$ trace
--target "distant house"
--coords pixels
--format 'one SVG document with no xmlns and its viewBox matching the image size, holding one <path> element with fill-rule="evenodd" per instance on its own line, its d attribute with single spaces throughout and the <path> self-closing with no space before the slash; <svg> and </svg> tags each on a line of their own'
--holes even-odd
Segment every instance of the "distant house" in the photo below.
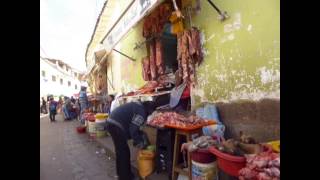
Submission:
<svg viewBox="0 0 320 180">
<path fill-rule="evenodd" d="M 46 96 L 50 94 L 57 96 L 63 95 L 70 96 L 79 92 L 81 85 L 86 84 L 85 80 L 84 73 L 72 67 L 60 60 L 53 59 L 40 57 L 40 96 Z"/>
</svg>

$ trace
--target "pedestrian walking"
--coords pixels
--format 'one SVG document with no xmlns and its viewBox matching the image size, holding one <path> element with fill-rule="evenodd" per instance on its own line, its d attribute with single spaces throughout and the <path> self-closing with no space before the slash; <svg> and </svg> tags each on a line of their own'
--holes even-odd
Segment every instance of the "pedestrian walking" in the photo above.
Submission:
<svg viewBox="0 0 320 180">
<path fill-rule="evenodd" d="M 67 97 L 65 95 L 64 100 L 64 102 L 62 106 L 63 116 L 64 114 L 64 120 L 71 120 L 70 112 L 71 100 Z"/>
<path fill-rule="evenodd" d="M 48 113 L 47 110 L 47 100 L 46 102 L 43 96 L 42 99 L 41 111 L 43 114 L 47 114 Z"/>
<path fill-rule="evenodd" d="M 80 89 L 79 95 L 80 109 L 81 107 L 80 112 L 80 119 L 81 123 L 85 124 L 84 123 L 84 118 L 83 120 L 82 115 L 84 112 L 86 108 L 87 110 L 88 106 L 88 99 L 87 94 L 86 92 L 87 88 L 83 86 L 81 86 L 81 91 Z"/>
<path fill-rule="evenodd" d="M 62 112 L 63 102 L 63 100 L 61 96 L 59 98 L 57 110 L 58 113 Z"/>
<path fill-rule="evenodd" d="M 58 104 L 55 100 L 54 102 L 54 98 L 52 97 L 50 98 L 49 107 L 49 114 L 50 122 L 55 122 L 55 117 L 57 113 L 57 108 Z"/>
</svg>

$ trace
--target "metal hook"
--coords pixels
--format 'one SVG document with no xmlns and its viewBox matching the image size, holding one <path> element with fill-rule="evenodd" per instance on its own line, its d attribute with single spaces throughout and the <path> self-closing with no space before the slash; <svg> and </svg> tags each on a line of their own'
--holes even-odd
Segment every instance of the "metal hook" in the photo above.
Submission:
<svg viewBox="0 0 320 180">
<path fill-rule="evenodd" d="M 228 16 L 226 11 L 223 11 L 223 12 L 210 0 L 208 0 L 208 1 L 218 13 L 219 15 L 218 19 L 221 21 L 223 21 L 227 19 L 228 18 L 230 17 Z"/>
</svg>

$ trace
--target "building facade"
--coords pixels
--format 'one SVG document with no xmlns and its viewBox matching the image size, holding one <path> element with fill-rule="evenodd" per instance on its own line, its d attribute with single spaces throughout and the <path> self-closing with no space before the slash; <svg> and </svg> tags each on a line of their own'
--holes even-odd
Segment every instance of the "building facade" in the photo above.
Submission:
<svg viewBox="0 0 320 180">
<path fill-rule="evenodd" d="M 40 97 L 46 96 L 49 94 L 56 96 L 64 95 L 69 97 L 75 94 L 79 93 L 81 85 L 85 85 L 84 78 L 84 73 L 80 71 L 73 68 L 60 60 L 45 58 L 40 57 Z"/>
<path fill-rule="evenodd" d="M 218 107 L 220 115 L 227 126 L 227 135 L 235 137 L 240 130 L 245 131 L 261 140 L 267 140 L 280 137 L 280 11 L 280 2 L 276 0 L 266 0 L 256 1 L 244 0 L 240 1 L 224 0 L 214 1 L 215 5 L 228 14 L 228 18 L 222 21 L 217 12 L 208 1 L 184 0 L 180 3 L 182 13 L 185 17 L 183 23 L 185 28 L 196 27 L 201 31 L 201 39 L 203 44 L 204 58 L 203 62 L 195 71 L 197 82 L 191 89 L 191 103 L 192 109 L 205 102 L 215 103 Z M 150 4 L 148 12 L 152 12 L 151 6 L 160 2 L 165 2 L 172 4 L 172 0 L 151 0 L 133 1 L 129 4 L 124 0 L 107 0 L 101 12 L 91 39 L 88 45 L 86 54 L 87 72 L 91 77 L 91 86 L 95 86 L 95 78 L 102 69 L 107 75 L 107 87 L 109 93 L 128 92 L 137 89 L 145 84 L 142 75 L 142 59 L 148 53 L 146 48 L 134 48 L 146 40 L 143 36 L 145 13 L 136 13 Z M 107 54 L 101 59 L 94 55 L 105 48 Z M 134 59 L 133 61 L 117 52 L 121 52 Z M 136 22 L 130 27 L 131 22 Z"/>
</svg>

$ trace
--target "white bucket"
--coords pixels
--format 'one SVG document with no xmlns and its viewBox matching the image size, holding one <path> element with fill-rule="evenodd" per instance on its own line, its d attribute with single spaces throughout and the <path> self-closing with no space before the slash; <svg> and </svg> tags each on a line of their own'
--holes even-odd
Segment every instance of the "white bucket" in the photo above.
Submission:
<svg viewBox="0 0 320 180">
<path fill-rule="evenodd" d="M 187 176 L 180 174 L 179 175 L 177 179 L 178 180 L 189 180 L 188 176 Z"/>
<path fill-rule="evenodd" d="M 217 180 L 217 165 L 216 161 L 211 163 L 206 164 L 200 163 L 193 161 L 192 162 L 192 180 Z"/>
<path fill-rule="evenodd" d="M 106 121 L 96 121 L 96 125 L 95 126 L 97 138 L 105 137 L 106 135 L 105 125 Z"/>
<path fill-rule="evenodd" d="M 97 121 L 95 122 L 96 130 L 97 131 L 104 131 L 104 129 L 106 121 Z"/>
<path fill-rule="evenodd" d="M 96 133 L 96 123 L 94 122 L 88 121 L 88 132 L 91 133 Z"/>
</svg>

